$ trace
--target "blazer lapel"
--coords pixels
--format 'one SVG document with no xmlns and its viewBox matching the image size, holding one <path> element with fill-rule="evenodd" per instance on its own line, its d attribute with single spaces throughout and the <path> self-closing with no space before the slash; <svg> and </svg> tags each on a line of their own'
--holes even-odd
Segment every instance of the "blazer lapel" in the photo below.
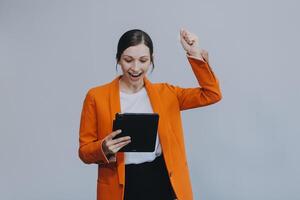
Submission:
<svg viewBox="0 0 300 200">
<path fill-rule="evenodd" d="M 115 119 L 115 114 L 121 112 L 120 99 L 119 90 L 120 92 L 119 83 L 120 76 L 118 76 L 111 82 L 110 95 L 110 108 L 111 128 L 113 124 L 113 120 Z M 118 152 L 116 156 L 117 162 L 117 166 L 119 181 L 120 184 L 124 184 L 125 182 L 125 170 L 124 157 L 124 153 L 122 152 Z"/>
<path fill-rule="evenodd" d="M 159 133 L 160 142 L 164 156 L 167 167 L 169 171 L 171 170 L 172 172 L 171 166 L 173 166 L 172 161 L 172 157 L 170 149 L 170 144 L 172 143 L 170 140 L 170 126 L 168 121 L 168 117 L 165 112 L 163 105 L 160 103 L 162 102 L 159 93 L 152 83 L 145 77 L 144 79 L 145 87 L 147 91 L 151 104 L 153 111 L 154 112 L 159 114 L 158 135 Z"/>
</svg>

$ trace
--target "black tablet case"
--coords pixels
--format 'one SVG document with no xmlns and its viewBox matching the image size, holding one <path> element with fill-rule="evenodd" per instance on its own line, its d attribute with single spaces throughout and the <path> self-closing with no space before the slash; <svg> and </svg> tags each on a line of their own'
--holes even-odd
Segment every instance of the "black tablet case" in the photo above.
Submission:
<svg viewBox="0 0 300 200">
<path fill-rule="evenodd" d="M 119 152 L 154 152 L 155 148 L 156 139 L 159 119 L 159 115 L 156 113 L 116 113 L 115 118 L 113 122 L 113 131 L 120 129 L 123 131 L 113 139 L 115 139 L 120 137 L 129 136 L 131 137 L 131 142 L 119 150 Z"/>
</svg>

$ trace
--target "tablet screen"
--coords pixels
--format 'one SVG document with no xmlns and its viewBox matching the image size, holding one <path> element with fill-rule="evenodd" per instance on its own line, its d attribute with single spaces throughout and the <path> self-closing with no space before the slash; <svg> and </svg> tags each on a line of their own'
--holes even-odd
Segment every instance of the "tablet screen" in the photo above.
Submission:
<svg viewBox="0 0 300 200">
<path fill-rule="evenodd" d="M 113 122 L 113 131 L 120 129 L 123 131 L 113 139 L 126 136 L 131 136 L 131 142 L 118 151 L 123 152 L 154 152 L 158 128 L 159 116 L 157 113 L 116 113 L 115 119 Z"/>
</svg>

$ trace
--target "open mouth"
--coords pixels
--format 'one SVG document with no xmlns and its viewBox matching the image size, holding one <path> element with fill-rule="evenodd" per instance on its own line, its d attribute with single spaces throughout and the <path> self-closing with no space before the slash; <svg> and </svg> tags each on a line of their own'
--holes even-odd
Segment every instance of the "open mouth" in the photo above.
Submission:
<svg viewBox="0 0 300 200">
<path fill-rule="evenodd" d="M 137 78 L 141 76 L 142 74 L 142 72 L 138 73 L 134 73 L 128 72 L 128 74 L 134 78 Z"/>
</svg>

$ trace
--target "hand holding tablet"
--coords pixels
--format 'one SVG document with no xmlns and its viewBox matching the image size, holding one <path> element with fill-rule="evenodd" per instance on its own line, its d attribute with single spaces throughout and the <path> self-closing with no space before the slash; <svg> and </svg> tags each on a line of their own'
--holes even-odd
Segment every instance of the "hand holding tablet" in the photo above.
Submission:
<svg viewBox="0 0 300 200">
<path fill-rule="evenodd" d="M 114 131 L 107 136 L 105 138 L 102 144 L 102 148 L 105 154 L 108 158 L 116 153 L 123 147 L 129 143 L 131 142 L 130 138 L 129 136 L 121 137 L 117 138 L 119 139 L 112 139 L 116 136 L 121 133 L 121 129 Z"/>
</svg>

